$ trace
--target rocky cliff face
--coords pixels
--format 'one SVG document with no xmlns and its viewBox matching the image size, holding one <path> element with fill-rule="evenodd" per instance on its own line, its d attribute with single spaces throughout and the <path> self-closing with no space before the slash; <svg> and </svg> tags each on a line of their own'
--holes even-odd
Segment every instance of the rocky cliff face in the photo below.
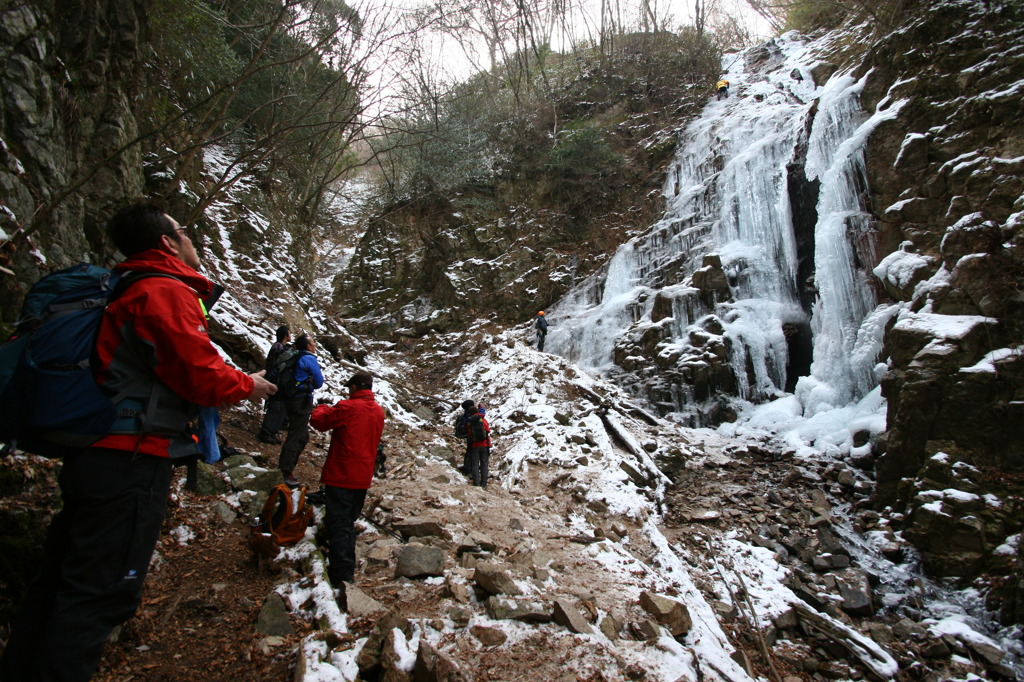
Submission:
<svg viewBox="0 0 1024 682">
<path fill-rule="evenodd" d="M 335 299 L 346 318 L 387 311 L 374 322 L 378 333 L 419 337 L 429 331 L 462 329 L 462 324 L 492 310 L 505 319 L 523 319 L 564 293 L 570 284 L 595 265 L 600 255 L 583 246 L 582 253 L 545 244 L 542 224 L 524 208 L 525 218 L 514 214 L 498 219 L 469 215 L 446 203 L 442 206 L 406 208 L 388 219 L 375 221 L 365 233 L 350 268 L 336 280 Z"/>
<path fill-rule="evenodd" d="M 0 274 L 0 332 L 5 338 L 19 312 L 23 293 L 42 276 L 77 262 L 111 264 L 115 255 L 102 230 L 108 217 L 127 200 L 144 195 L 166 198 L 170 212 L 183 222 L 207 187 L 218 184 L 211 174 L 232 150 L 218 147 L 212 155 L 199 154 L 199 163 L 184 162 L 155 141 L 150 97 L 174 98 L 174 94 L 147 92 L 143 72 L 152 56 L 147 52 L 149 3 L 143 0 L 101 0 L 78 2 L 34 0 L 6 5 L 0 12 L 0 264 L 7 272 Z M 254 307 L 253 320 L 268 319 L 271 328 L 285 319 L 297 328 L 313 328 L 308 314 L 291 299 L 311 299 L 310 275 L 317 262 L 313 236 L 338 227 L 334 219 L 312 224 L 299 218 L 286 193 L 270 191 L 275 182 L 265 177 L 247 179 L 210 205 L 195 225 L 195 243 L 210 275 L 245 289 L 262 302 Z M 222 328 L 214 320 L 213 335 L 243 365 L 259 366 L 263 353 L 236 330 Z M 232 261 L 240 255 L 269 265 L 269 272 L 282 273 L 281 280 L 245 282 Z M 173 142 L 186 150 L 194 145 L 180 134 Z M 191 171 L 183 174 L 174 165 L 185 163 Z"/>
<path fill-rule="evenodd" d="M 0 314 L 5 322 L 11 322 L 20 304 L 20 293 L 46 269 L 66 265 L 79 260 L 96 260 L 95 254 L 105 252 L 99 228 L 117 198 L 141 194 L 143 179 L 138 147 L 122 150 L 138 133 L 131 101 L 140 94 L 136 89 L 140 39 L 144 16 L 141 4 L 126 0 L 103 2 L 36 2 L 7 4 L 0 14 L 0 153 L 1 230 L 9 237 L 0 246 L 0 262 L 17 273 L 16 279 L 8 276 L 0 280 L 5 293 Z"/>
<path fill-rule="evenodd" d="M 870 140 L 867 157 L 871 198 L 887 257 L 876 270 L 889 297 L 904 304 L 908 312 L 887 332 L 885 354 L 891 361 L 881 384 L 888 403 L 887 448 L 877 463 L 877 503 L 906 511 L 907 534 L 921 548 L 927 569 L 938 575 L 971 576 L 983 571 L 1013 572 L 1013 553 L 993 554 L 993 550 L 1021 528 L 1020 486 L 1024 441 L 1019 424 L 1024 423 L 1024 305 L 1020 276 L 1024 254 L 1024 140 L 1020 123 L 1024 73 L 1024 12 L 1010 4 L 949 3 L 927 10 L 905 28 L 876 43 L 863 69 L 872 71 L 862 102 L 867 109 L 884 97 L 908 100 L 899 117 L 886 123 Z"/>
</svg>

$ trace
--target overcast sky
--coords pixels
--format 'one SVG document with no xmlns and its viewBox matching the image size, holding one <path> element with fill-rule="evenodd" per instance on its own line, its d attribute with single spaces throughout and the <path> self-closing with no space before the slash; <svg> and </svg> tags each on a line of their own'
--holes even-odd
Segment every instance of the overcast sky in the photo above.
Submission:
<svg viewBox="0 0 1024 682">
<path fill-rule="evenodd" d="M 414 8 L 429 4 L 432 0 L 350 0 L 352 5 L 367 19 L 366 34 L 373 35 L 375 44 L 367 48 L 368 65 L 374 73 L 371 78 L 374 103 L 367 103 L 371 111 L 391 110 L 396 104 L 388 95 L 400 91 L 399 82 L 412 76 L 411 67 L 392 50 L 398 44 L 407 49 L 416 41 L 404 26 L 402 15 Z M 463 80 L 479 70 L 489 68 L 487 51 L 481 40 L 467 48 L 466 40 L 437 36 L 421 43 L 423 62 L 413 70 L 419 73 L 430 72 L 434 81 L 449 82 Z M 654 11 L 670 30 L 693 24 L 694 0 L 649 0 Z M 718 7 L 745 23 L 756 37 L 767 39 L 770 35 L 769 25 L 751 9 L 745 0 L 714 0 Z M 595 36 L 600 26 L 600 0 L 582 0 L 584 7 L 572 23 L 573 41 Z M 621 4 L 624 22 L 631 26 L 638 26 L 640 0 L 618 0 Z M 569 47 L 557 43 L 560 36 L 555 36 L 552 48 L 561 52 Z M 397 37 L 392 40 L 380 36 L 391 32 Z"/>
<path fill-rule="evenodd" d="M 482 50 L 476 55 L 464 55 L 462 48 L 449 41 L 445 41 L 435 47 L 435 59 L 441 65 L 455 73 L 467 75 L 475 70 L 489 65 L 480 62 L 486 59 L 486 53 Z M 694 22 L 694 0 L 650 0 L 651 6 L 659 18 L 668 18 L 667 27 L 672 31 L 682 26 L 692 26 Z M 770 36 L 770 28 L 766 21 L 752 10 L 745 0 L 717 0 L 717 5 L 725 12 L 738 18 L 748 26 L 754 35 L 766 39 Z M 586 35 L 594 35 L 600 24 L 600 0 L 586 0 L 583 14 L 577 17 L 575 30 L 577 39 Z M 627 9 L 626 21 L 639 15 L 639 0 L 620 0 Z M 422 4 L 425 0 L 404 0 L 411 6 Z M 561 50 L 567 47 L 553 44 L 554 49 Z"/>
</svg>

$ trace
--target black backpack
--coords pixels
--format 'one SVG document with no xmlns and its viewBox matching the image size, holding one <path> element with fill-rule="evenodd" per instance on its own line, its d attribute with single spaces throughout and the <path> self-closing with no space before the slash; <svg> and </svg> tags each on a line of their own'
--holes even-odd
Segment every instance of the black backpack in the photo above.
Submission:
<svg viewBox="0 0 1024 682">
<path fill-rule="evenodd" d="M 468 430 L 471 443 L 479 443 L 487 440 L 487 432 L 484 426 L 483 420 L 483 416 L 479 414 L 469 416 L 468 421 Z"/>
<path fill-rule="evenodd" d="M 457 417 L 454 426 L 454 435 L 458 438 L 467 438 L 468 434 L 467 425 L 468 415 L 464 413 Z"/>
<path fill-rule="evenodd" d="M 293 348 L 288 348 L 279 355 L 274 366 L 273 379 L 269 371 L 267 376 L 268 380 L 276 384 L 278 389 L 274 397 L 287 399 L 298 395 L 302 389 L 308 385 L 309 378 L 300 384 L 295 378 L 297 366 L 301 357 L 311 353 Z"/>
<path fill-rule="evenodd" d="M 279 358 L 284 352 L 292 348 L 291 344 L 286 345 L 281 348 L 277 348 L 276 342 L 271 348 L 265 361 L 265 368 L 267 372 L 266 379 L 271 380 L 271 373 L 273 372 Z"/>
<path fill-rule="evenodd" d="M 288 363 L 294 361 L 296 364 L 301 354 L 300 351 L 291 346 L 287 346 L 284 350 L 272 355 L 273 351 L 268 355 L 267 362 L 267 371 L 265 378 L 272 383 L 278 384 L 282 373 L 288 364 Z"/>
</svg>

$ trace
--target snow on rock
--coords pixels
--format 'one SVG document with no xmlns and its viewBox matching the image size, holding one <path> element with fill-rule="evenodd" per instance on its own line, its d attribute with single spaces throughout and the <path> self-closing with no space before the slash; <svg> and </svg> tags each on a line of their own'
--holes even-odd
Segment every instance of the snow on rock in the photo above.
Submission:
<svg viewBox="0 0 1024 682">
<path fill-rule="evenodd" d="M 982 316 L 966 315 L 944 315 L 913 313 L 908 313 L 901 317 L 897 324 L 900 329 L 921 330 L 939 338 L 960 339 L 967 335 L 975 326 L 985 323 L 995 323 L 996 321 Z"/>
<path fill-rule="evenodd" d="M 910 242 L 905 242 L 901 249 L 886 256 L 872 271 L 874 275 L 891 286 L 897 291 L 909 293 L 910 288 L 918 281 L 925 279 L 927 274 L 934 266 L 934 258 L 910 251 Z"/>
<path fill-rule="evenodd" d="M 170 533 L 178 543 L 179 545 L 186 546 L 195 538 L 195 533 L 192 528 L 186 525 L 181 525 L 172 529 Z"/>
<path fill-rule="evenodd" d="M 988 353 L 974 365 L 970 367 L 961 368 L 959 371 L 963 373 L 997 373 L 996 363 L 1014 357 L 1019 357 L 1024 351 L 1024 346 L 1018 346 L 1014 348 L 1004 348 L 994 350 Z"/>
<path fill-rule="evenodd" d="M 643 445 L 651 439 L 644 425 L 628 413 L 629 399 L 617 389 L 591 378 L 560 358 L 524 349 L 513 332 L 491 341 L 488 355 L 465 365 L 457 386 L 465 396 L 479 395 L 489 405 L 488 418 L 493 424 L 527 423 L 532 428 L 495 435 L 509 473 L 501 485 L 510 492 L 520 488 L 535 469 L 572 464 L 573 479 L 582 482 L 581 496 L 587 501 L 601 500 L 609 515 L 620 515 L 639 523 L 642 536 L 656 552 L 651 561 L 641 562 L 622 545 L 604 542 L 590 546 L 589 558 L 601 565 L 603 573 L 621 580 L 627 592 L 620 597 L 636 599 L 645 581 L 657 590 L 672 590 L 687 606 L 695 622 L 683 646 L 663 637 L 656 652 L 649 652 L 646 660 L 661 680 L 696 679 L 697 660 L 710 662 L 736 679 L 747 678 L 730 656 L 732 649 L 705 597 L 695 586 L 688 567 L 659 530 L 657 504 L 666 480 Z M 594 532 L 582 514 L 572 517 L 575 531 Z M 647 579 L 638 584 L 634 576 L 639 570 Z M 633 476 L 623 471 L 624 464 L 634 468 Z"/>
</svg>

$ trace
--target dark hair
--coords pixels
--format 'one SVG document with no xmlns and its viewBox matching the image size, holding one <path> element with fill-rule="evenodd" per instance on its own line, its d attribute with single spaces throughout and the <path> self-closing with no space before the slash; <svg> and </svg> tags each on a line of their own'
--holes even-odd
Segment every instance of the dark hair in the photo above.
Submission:
<svg viewBox="0 0 1024 682">
<path fill-rule="evenodd" d="M 373 376 L 365 372 L 356 372 L 349 380 L 346 384 L 346 387 L 358 389 L 372 389 Z"/>
<path fill-rule="evenodd" d="M 116 247 L 126 256 L 131 256 L 146 250 L 159 247 L 161 243 L 160 239 L 162 235 L 169 235 L 177 241 L 178 237 L 162 203 L 154 200 L 140 200 L 121 209 L 110 218 L 106 227 L 108 235 Z"/>
<path fill-rule="evenodd" d="M 473 400 L 466 399 L 461 405 L 464 410 L 468 411 L 472 409 L 476 410 L 476 405 Z"/>
<path fill-rule="evenodd" d="M 304 351 L 308 350 L 310 345 L 310 340 L 307 334 L 302 334 L 296 338 L 293 345 L 296 349 Z"/>
<path fill-rule="evenodd" d="M 276 331 L 276 340 L 280 342 L 290 334 L 289 326 L 283 325 L 278 327 Z"/>
</svg>

